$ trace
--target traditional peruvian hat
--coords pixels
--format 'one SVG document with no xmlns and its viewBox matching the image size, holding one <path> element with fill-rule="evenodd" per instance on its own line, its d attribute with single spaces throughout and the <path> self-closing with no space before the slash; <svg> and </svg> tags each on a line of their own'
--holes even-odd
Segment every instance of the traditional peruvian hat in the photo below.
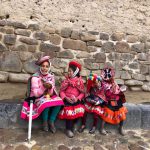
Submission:
<svg viewBox="0 0 150 150">
<path fill-rule="evenodd" d="M 95 74 L 91 72 L 87 78 L 87 92 L 90 92 L 91 87 L 93 87 L 94 82 L 97 81 L 101 81 L 102 80 L 101 77 L 96 74 Z"/>
<path fill-rule="evenodd" d="M 37 61 L 36 62 L 35 64 L 40 66 L 42 63 L 46 61 L 49 62 L 49 63 L 51 67 L 51 62 L 49 61 L 50 57 L 51 56 L 45 56 L 41 58 Z"/>
<path fill-rule="evenodd" d="M 75 61 L 71 61 L 69 64 L 69 68 L 70 66 L 74 66 L 78 68 L 80 72 L 81 70 L 81 64 L 79 64 L 79 63 Z"/>
<path fill-rule="evenodd" d="M 101 75 L 102 79 L 107 81 L 114 77 L 115 75 L 115 73 L 114 68 L 110 67 L 111 66 L 108 66 L 104 67 L 104 68 L 101 73 Z"/>
</svg>

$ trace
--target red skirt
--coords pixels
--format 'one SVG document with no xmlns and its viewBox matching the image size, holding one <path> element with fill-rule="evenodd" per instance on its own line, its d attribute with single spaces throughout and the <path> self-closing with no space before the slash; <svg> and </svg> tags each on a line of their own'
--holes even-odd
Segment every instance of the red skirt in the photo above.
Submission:
<svg viewBox="0 0 150 150">
<path fill-rule="evenodd" d="M 84 105 L 79 102 L 72 104 L 68 103 L 70 102 L 64 101 L 65 105 L 60 112 L 58 116 L 60 120 L 61 119 L 76 119 L 82 117 L 83 117 L 85 110 L 85 109 Z"/>
<path fill-rule="evenodd" d="M 104 112 L 103 106 L 102 108 L 100 105 L 94 105 L 90 103 L 86 102 L 85 101 L 84 107 L 85 105 L 85 111 L 89 113 L 94 113 L 98 115 L 98 116 L 102 116 Z"/>
</svg>

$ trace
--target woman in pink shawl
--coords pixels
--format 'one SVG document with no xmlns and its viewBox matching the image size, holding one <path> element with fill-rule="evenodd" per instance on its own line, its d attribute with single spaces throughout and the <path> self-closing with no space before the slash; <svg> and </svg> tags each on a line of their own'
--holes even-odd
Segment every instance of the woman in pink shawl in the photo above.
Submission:
<svg viewBox="0 0 150 150">
<path fill-rule="evenodd" d="M 24 119 L 29 119 L 29 104 L 30 100 L 34 100 L 33 111 L 32 115 L 32 119 L 34 119 L 38 118 L 40 114 L 42 114 L 43 124 L 43 129 L 44 131 L 48 131 L 50 129 L 52 133 L 55 133 L 56 131 L 55 125 L 54 124 L 56 117 L 60 110 L 61 105 L 63 105 L 63 101 L 62 100 L 58 95 L 56 91 L 55 84 L 54 74 L 50 73 L 49 73 L 51 65 L 50 60 L 49 62 L 50 57 L 48 56 L 44 56 L 44 57 L 39 60 L 38 60 L 36 64 L 40 66 L 40 67 L 39 71 L 32 75 L 28 83 L 28 88 L 27 97 L 24 102 L 23 105 L 21 113 L 21 118 Z M 50 112 L 50 116 L 49 114 Z"/>
</svg>

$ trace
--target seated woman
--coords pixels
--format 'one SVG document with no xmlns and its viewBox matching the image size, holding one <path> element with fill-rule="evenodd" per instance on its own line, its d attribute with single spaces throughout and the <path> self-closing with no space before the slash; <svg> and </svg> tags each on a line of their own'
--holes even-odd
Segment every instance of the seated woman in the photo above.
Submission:
<svg viewBox="0 0 150 150">
<path fill-rule="evenodd" d="M 79 128 L 79 132 L 83 132 L 86 126 L 85 127 L 86 123 L 87 114 L 90 113 L 93 115 L 93 124 L 91 130 L 88 132 L 92 134 L 95 132 L 97 123 L 98 122 L 98 118 L 102 116 L 103 114 L 103 105 L 106 99 L 104 93 L 103 87 L 101 85 L 101 77 L 96 74 L 90 73 L 90 74 L 87 81 L 87 88 L 85 102 L 84 101 L 85 110 L 84 117 L 82 119 L 82 125 L 80 129 Z"/>
<path fill-rule="evenodd" d="M 115 73 L 113 68 L 109 67 L 105 67 L 102 71 L 101 75 L 103 79 L 103 82 L 102 82 L 105 92 L 105 94 L 107 102 L 105 104 L 104 109 L 104 113 L 102 117 L 103 121 L 102 120 L 101 131 L 102 134 L 106 134 L 106 130 L 105 132 L 104 127 L 105 122 L 112 124 L 119 124 L 119 132 L 122 136 L 123 135 L 125 134 L 123 128 L 123 123 L 126 118 L 127 108 L 122 104 L 126 102 L 124 92 L 123 94 L 123 89 L 118 86 L 118 85 L 114 80 Z"/>
<path fill-rule="evenodd" d="M 66 121 L 66 133 L 69 138 L 75 137 L 74 136 L 74 131 L 73 133 L 74 124 L 77 120 L 78 118 L 83 117 L 84 113 L 84 107 L 81 102 L 84 97 L 84 86 L 83 81 L 81 75 L 80 77 L 81 66 L 78 62 L 74 61 L 72 61 L 69 63 L 68 74 L 66 77 L 66 79 L 64 79 L 61 85 L 60 94 L 61 98 L 64 100 L 64 104 L 65 104 L 62 110 L 60 111 L 59 116 L 60 119 L 65 119 Z"/>
<path fill-rule="evenodd" d="M 40 66 L 39 69 L 39 71 L 32 75 L 29 79 L 28 84 L 28 88 L 27 97 L 24 102 L 23 105 L 21 113 L 21 118 L 24 119 L 29 119 L 29 106 L 30 100 L 34 100 L 33 111 L 32 115 L 32 119 L 34 119 L 38 118 L 40 114 L 42 114 L 43 124 L 43 129 L 44 131 L 48 131 L 50 129 L 52 133 L 55 133 L 56 131 L 55 125 L 54 124 L 56 117 L 60 110 L 61 106 L 63 103 L 62 99 L 59 97 L 56 91 L 55 84 L 54 74 L 50 73 L 49 73 L 51 65 L 50 60 L 49 62 L 50 57 L 48 56 L 44 56 L 44 57 L 37 61 L 36 64 Z"/>
</svg>

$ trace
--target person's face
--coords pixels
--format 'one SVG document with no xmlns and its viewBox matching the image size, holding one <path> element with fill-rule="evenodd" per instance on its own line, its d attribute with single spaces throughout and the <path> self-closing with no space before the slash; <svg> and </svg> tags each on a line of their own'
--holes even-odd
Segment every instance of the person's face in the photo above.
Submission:
<svg viewBox="0 0 150 150">
<path fill-rule="evenodd" d="M 68 68 L 68 76 L 71 77 L 72 77 L 74 72 L 73 71 L 71 68 Z"/>
<path fill-rule="evenodd" d="M 99 87 L 100 85 L 100 81 L 96 80 L 94 83 L 94 87 Z"/>
<path fill-rule="evenodd" d="M 50 66 L 48 62 L 43 62 L 41 65 L 41 70 L 43 73 L 47 73 L 49 69 Z"/>
</svg>

